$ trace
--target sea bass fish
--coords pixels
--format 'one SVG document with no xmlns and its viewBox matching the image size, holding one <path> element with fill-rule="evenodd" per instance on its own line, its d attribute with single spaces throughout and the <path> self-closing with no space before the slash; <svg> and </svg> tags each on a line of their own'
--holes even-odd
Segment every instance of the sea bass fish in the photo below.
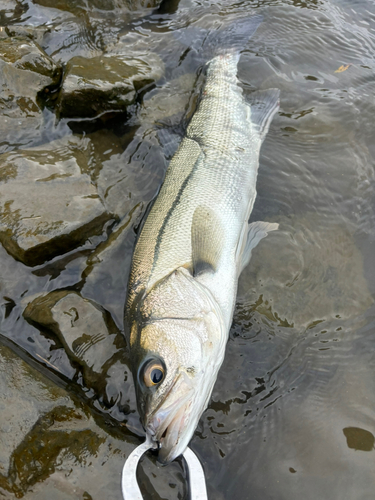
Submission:
<svg viewBox="0 0 375 500">
<path fill-rule="evenodd" d="M 260 147 L 279 104 L 279 91 L 275 89 L 254 93 L 246 99 L 237 79 L 237 67 L 241 49 L 261 22 L 261 15 L 239 21 L 205 36 L 204 49 L 213 55 L 207 64 L 206 78 L 197 108 L 186 130 L 186 134 L 172 158 L 160 191 L 145 221 L 136 244 L 131 267 L 125 316 L 138 408 L 146 433 L 159 447 L 158 460 L 165 465 L 184 452 L 207 405 L 223 359 L 234 310 L 239 275 L 249 261 L 252 248 L 270 231 L 277 228 L 277 224 L 261 222 L 248 223 L 256 195 L 256 185 Z"/>
</svg>

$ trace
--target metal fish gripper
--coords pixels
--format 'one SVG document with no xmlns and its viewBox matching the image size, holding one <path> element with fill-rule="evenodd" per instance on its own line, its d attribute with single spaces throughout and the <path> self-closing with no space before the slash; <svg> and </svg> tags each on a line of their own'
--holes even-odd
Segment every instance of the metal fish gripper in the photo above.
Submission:
<svg viewBox="0 0 375 500">
<path fill-rule="evenodd" d="M 122 492 L 124 500 L 144 500 L 137 482 L 136 474 L 138 463 L 143 454 L 150 449 L 156 448 L 156 444 L 146 438 L 146 441 L 137 447 L 128 457 L 124 465 L 122 473 Z M 207 500 L 207 492 L 203 468 L 199 460 L 192 450 L 187 448 L 183 454 L 184 459 L 187 465 L 188 473 L 188 482 L 189 500 Z"/>
</svg>

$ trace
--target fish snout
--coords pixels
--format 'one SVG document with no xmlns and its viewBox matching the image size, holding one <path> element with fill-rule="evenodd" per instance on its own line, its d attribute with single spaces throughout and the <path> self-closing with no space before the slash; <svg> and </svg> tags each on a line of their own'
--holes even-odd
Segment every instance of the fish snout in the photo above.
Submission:
<svg viewBox="0 0 375 500">
<path fill-rule="evenodd" d="M 178 382 L 174 385 L 173 390 L 161 406 L 153 413 L 148 417 L 145 427 L 147 433 L 153 441 L 158 443 L 159 447 L 158 461 L 163 464 L 168 464 L 184 452 L 193 434 L 195 427 L 190 425 L 191 417 L 191 411 L 194 395 L 194 391 L 190 381 L 185 379 L 189 377 L 180 375 Z"/>
<path fill-rule="evenodd" d="M 161 425 L 158 434 L 159 451 L 158 456 L 158 460 L 161 464 L 166 465 L 168 464 L 184 452 L 191 438 L 191 434 L 186 434 L 187 426 L 186 426 L 188 415 L 187 416 L 188 405 L 185 404 L 176 412 L 173 417 L 169 419 Z"/>
</svg>

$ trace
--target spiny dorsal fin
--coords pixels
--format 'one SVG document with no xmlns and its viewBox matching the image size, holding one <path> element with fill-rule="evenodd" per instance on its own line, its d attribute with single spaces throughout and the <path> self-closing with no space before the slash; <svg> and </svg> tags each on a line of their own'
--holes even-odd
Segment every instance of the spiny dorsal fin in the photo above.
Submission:
<svg viewBox="0 0 375 500">
<path fill-rule="evenodd" d="M 279 99 L 280 91 L 277 89 L 264 90 L 256 91 L 247 96 L 246 99 L 251 108 L 251 122 L 255 125 L 259 132 L 262 141 L 263 141 L 268 131 L 271 122 L 274 115 L 277 111 L 279 107 Z"/>
<path fill-rule="evenodd" d="M 195 276 L 205 271 L 215 271 L 221 255 L 224 242 L 224 233 L 222 230 L 220 221 L 214 211 L 207 207 L 203 206 L 199 206 L 195 211 L 193 216 L 191 230 L 192 257 L 193 269 L 193 275 Z"/>
<path fill-rule="evenodd" d="M 246 243 L 242 254 L 240 267 L 239 268 L 239 275 L 248 264 L 250 260 L 252 251 L 263 238 L 267 236 L 268 232 L 273 231 L 278 229 L 279 224 L 275 223 L 270 223 L 261 221 L 257 221 L 252 223 L 248 225 L 248 230 Z"/>
</svg>

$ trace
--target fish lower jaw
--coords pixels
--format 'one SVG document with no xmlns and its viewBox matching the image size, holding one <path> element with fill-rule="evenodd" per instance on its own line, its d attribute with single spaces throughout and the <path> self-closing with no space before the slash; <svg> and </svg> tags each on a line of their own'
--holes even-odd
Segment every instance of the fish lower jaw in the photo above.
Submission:
<svg viewBox="0 0 375 500">
<path fill-rule="evenodd" d="M 186 424 L 187 415 L 186 414 L 186 407 L 184 404 L 180 409 L 171 416 L 163 421 L 156 419 L 150 422 L 146 429 L 147 434 L 155 444 L 157 444 L 159 451 L 158 456 L 158 460 L 161 464 L 166 465 L 172 461 L 184 452 L 191 437 L 189 428 Z"/>
</svg>

